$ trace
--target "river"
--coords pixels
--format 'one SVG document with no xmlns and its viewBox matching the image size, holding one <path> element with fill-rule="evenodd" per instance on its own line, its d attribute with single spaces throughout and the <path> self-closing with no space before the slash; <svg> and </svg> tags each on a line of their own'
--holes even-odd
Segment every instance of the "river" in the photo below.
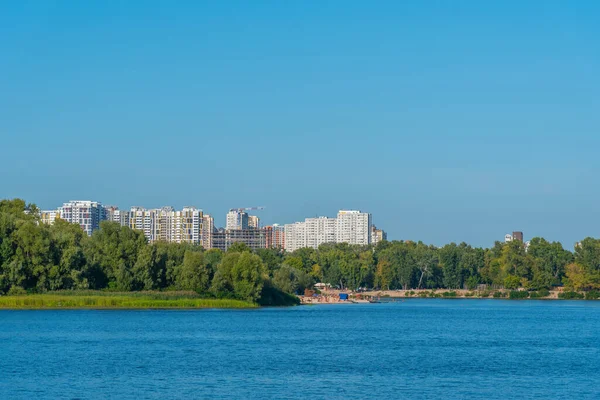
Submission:
<svg viewBox="0 0 600 400">
<path fill-rule="evenodd" d="M 525 301 L 458 299 L 411 299 L 397 303 L 308 306 L 251 310 L 68 310 L 0 311 L 0 399 L 58 398 L 85 399 L 179 399 L 202 398 L 242 399 L 328 399 L 397 398 L 401 399 L 464 398 L 504 399 L 509 398 L 600 398 L 600 302 L 578 301 Z"/>
</svg>

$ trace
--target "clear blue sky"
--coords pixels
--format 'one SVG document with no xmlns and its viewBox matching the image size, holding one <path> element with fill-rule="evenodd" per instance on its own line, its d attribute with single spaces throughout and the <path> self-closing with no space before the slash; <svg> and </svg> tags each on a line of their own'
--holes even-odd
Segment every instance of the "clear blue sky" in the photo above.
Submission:
<svg viewBox="0 0 600 400">
<path fill-rule="evenodd" d="M 576 240 L 600 234 L 600 2 L 594 1 L 174 1 L 12 1 L 0 3 L 0 198 L 20 197 L 51 209 L 70 199 L 92 199 L 126 208 L 130 206 L 195 205 L 214 215 L 220 226 L 229 207 L 267 206 L 259 215 L 264 223 L 287 223 L 316 215 L 334 216 L 339 208 L 355 208 L 373 213 L 375 223 L 389 232 L 390 239 L 421 240 L 438 245 L 453 241 L 489 246 L 512 230 L 523 230 L 526 238 L 540 235 L 571 247 Z"/>
</svg>

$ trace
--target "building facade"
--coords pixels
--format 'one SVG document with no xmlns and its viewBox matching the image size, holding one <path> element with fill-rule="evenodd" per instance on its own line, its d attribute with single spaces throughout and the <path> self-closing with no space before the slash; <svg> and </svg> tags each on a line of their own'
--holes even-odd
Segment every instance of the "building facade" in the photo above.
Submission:
<svg viewBox="0 0 600 400">
<path fill-rule="evenodd" d="M 239 229 L 249 229 L 249 217 L 246 212 L 234 209 L 232 209 L 227 213 L 226 220 L 226 228 L 224 228 L 228 230 Z"/>
<path fill-rule="evenodd" d="M 258 216 L 249 215 L 248 218 L 248 227 L 251 228 L 257 229 L 260 228 L 260 220 Z"/>
<path fill-rule="evenodd" d="M 78 224 L 89 236 L 100 227 L 100 222 L 106 219 L 106 211 L 101 203 L 93 201 L 72 200 L 63 204 L 59 209 L 60 218 L 68 222 Z"/>
<path fill-rule="evenodd" d="M 370 228 L 372 224 L 372 217 L 370 213 L 366 213 L 356 210 L 340 210 L 337 215 L 336 228 L 336 243 L 347 243 L 355 245 L 369 245 L 371 241 L 371 233 Z"/>
<path fill-rule="evenodd" d="M 374 247 L 375 246 L 380 242 L 386 240 L 387 240 L 387 235 L 385 231 L 381 229 L 377 229 L 375 225 L 371 225 L 371 243 Z"/>
<path fill-rule="evenodd" d="M 309 218 L 305 219 L 305 247 L 318 248 L 321 244 L 328 243 L 336 243 L 336 218 L 319 217 L 317 218 Z"/>
<path fill-rule="evenodd" d="M 56 220 L 56 219 L 60 218 L 60 214 L 59 210 L 43 210 L 41 211 L 40 212 L 40 219 L 42 223 L 50 225 L 53 225 Z"/>
</svg>

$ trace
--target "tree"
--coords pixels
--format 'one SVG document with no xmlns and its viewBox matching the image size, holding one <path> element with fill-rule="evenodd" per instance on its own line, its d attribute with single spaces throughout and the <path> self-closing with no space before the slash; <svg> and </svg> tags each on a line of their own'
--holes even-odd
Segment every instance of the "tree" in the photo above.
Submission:
<svg viewBox="0 0 600 400">
<path fill-rule="evenodd" d="M 203 254 L 199 251 L 187 250 L 184 255 L 183 262 L 179 270 L 176 285 L 179 289 L 196 291 L 200 293 L 204 292 L 208 289 L 209 279 L 209 272 L 205 265 Z"/>
<path fill-rule="evenodd" d="M 259 297 L 266 278 L 266 269 L 260 258 L 256 255 L 246 251 L 240 254 L 231 271 L 232 284 L 235 293 L 239 298 L 251 301 L 256 301 Z"/>
</svg>

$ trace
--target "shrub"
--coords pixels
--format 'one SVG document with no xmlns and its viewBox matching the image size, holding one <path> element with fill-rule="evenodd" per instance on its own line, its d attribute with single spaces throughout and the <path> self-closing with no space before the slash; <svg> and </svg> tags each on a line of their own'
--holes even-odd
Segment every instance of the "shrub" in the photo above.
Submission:
<svg viewBox="0 0 600 400">
<path fill-rule="evenodd" d="M 456 291 L 445 291 L 447 292 L 443 292 L 442 295 L 444 297 L 456 297 L 457 295 Z"/>
<path fill-rule="evenodd" d="M 547 289 L 544 288 L 537 291 L 530 292 L 530 298 L 544 298 L 550 296 L 550 291 Z"/>
<path fill-rule="evenodd" d="M 511 292 L 510 290 L 509 297 L 511 299 L 525 299 L 529 297 L 529 292 L 525 291 L 520 291 L 512 290 Z"/>
<path fill-rule="evenodd" d="M 516 289 L 521 285 L 521 281 L 519 277 L 511 275 L 508 275 L 504 280 L 504 287 L 507 289 Z"/>
<path fill-rule="evenodd" d="M 591 290 L 587 292 L 586 291 L 585 298 L 587 300 L 596 300 L 600 298 L 600 292 L 596 290 Z"/>
<path fill-rule="evenodd" d="M 578 292 L 572 291 L 568 291 L 566 292 L 562 292 L 558 294 L 558 298 L 567 300 L 578 299 L 583 299 L 584 297 L 584 295 Z"/>
<path fill-rule="evenodd" d="M 493 294 L 493 298 L 504 298 L 506 297 L 506 293 L 498 291 L 495 291 Z"/>
<path fill-rule="evenodd" d="M 22 295 L 26 295 L 27 293 L 25 289 L 20 286 L 11 286 L 11 287 L 8 292 L 7 295 L 11 296 Z"/>
<path fill-rule="evenodd" d="M 475 294 L 472 292 L 466 292 L 465 295 L 465 297 L 473 297 Z"/>
</svg>

